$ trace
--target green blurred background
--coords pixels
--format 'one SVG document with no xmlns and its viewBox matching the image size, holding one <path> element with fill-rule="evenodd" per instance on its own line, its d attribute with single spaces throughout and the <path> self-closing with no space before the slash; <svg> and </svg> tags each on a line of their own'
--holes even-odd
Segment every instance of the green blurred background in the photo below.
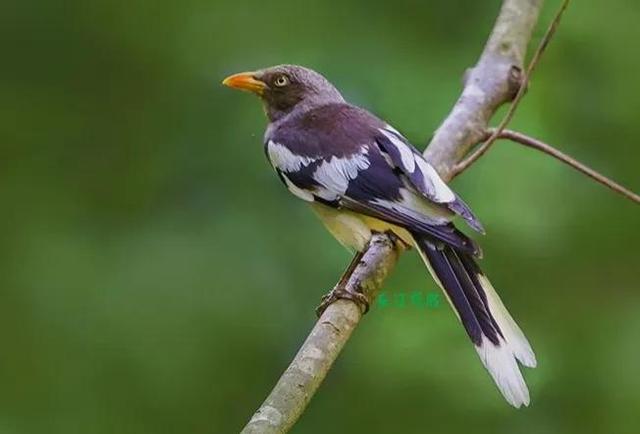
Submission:
<svg viewBox="0 0 640 434">
<path fill-rule="evenodd" d="M 351 100 L 381 115 L 422 148 L 459 95 L 462 72 L 476 60 L 499 8 L 499 1 L 226 1 L 145 2 L 129 1 L 4 2 L 0 19 L 1 218 L 0 235 L 0 433 L 237 433 L 266 395 L 314 323 L 314 306 L 347 264 L 351 256 L 330 237 L 305 205 L 289 196 L 266 163 L 261 143 L 265 122 L 258 100 L 222 87 L 219 80 L 231 73 L 284 62 L 307 65 L 325 73 Z M 639 208 L 552 159 L 513 144 L 502 142 L 453 184 L 486 224 L 484 267 L 536 349 L 540 367 L 525 372 L 532 396 L 531 407 L 516 411 L 503 401 L 450 309 L 378 308 L 366 317 L 295 429 L 294 433 L 637 433 L 640 429 L 640 361 Z M 639 163 L 640 113 L 640 5 L 633 0 L 583 1 L 573 3 L 534 78 L 512 127 L 544 139 L 636 190 L 640 190 Z M 384 288 L 388 293 L 436 290 L 416 255 L 406 254 Z M 559 3 L 548 1 L 533 40 L 537 43 Z"/>
</svg>

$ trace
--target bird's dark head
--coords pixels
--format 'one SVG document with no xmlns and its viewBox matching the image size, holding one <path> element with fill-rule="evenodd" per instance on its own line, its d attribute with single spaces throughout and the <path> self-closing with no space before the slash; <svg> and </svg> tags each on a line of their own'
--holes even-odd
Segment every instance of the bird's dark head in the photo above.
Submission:
<svg viewBox="0 0 640 434">
<path fill-rule="evenodd" d="M 322 75 L 310 69 L 295 65 L 279 65 L 259 70 L 235 74 L 226 78 L 222 83 L 232 88 L 249 91 L 261 97 L 264 103 L 266 114 L 272 122 L 278 120 L 295 110 L 305 110 L 329 103 L 345 101 L 338 90 Z"/>
</svg>

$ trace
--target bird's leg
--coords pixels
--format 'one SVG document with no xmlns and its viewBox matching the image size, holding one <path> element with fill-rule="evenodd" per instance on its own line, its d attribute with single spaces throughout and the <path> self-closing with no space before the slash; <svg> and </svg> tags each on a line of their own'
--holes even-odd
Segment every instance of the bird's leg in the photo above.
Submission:
<svg viewBox="0 0 640 434">
<path fill-rule="evenodd" d="M 363 314 L 368 312 L 369 308 L 369 302 L 366 296 L 361 291 L 358 285 L 353 289 L 348 283 L 351 275 L 360 262 L 364 254 L 364 250 L 356 253 L 356 254 L 338 282 L 330 292 L 322 297 L 320 305 L 316 309 L 317 316 L 320 317 L 327 307 L 339 299 L 346 299 L 354 301 L 360 308 Z"/>
<path fill-rule="evenodd" d="M 356 268 L 360 263 L 367 249 L 368 248 L 358 251 L 345 271 L 338 282 L 330 292 L 322 297 L 320 305 L 316 309 L 317 316 L 320 317 L 327 307 L 339 299 L 346 299 L 351 300 L 358 305 L 363 315 L 369 311 L 370 305 L 369 300 L 360 287 L 360 283 L 356 278 L 354 284 L 349 285 L 349 281 Z M 406 244 L 392 231 L 386 231 L 385 233 L 389 238 L 396 249 L 401 251 L 411 248 Z"/>
</svg>

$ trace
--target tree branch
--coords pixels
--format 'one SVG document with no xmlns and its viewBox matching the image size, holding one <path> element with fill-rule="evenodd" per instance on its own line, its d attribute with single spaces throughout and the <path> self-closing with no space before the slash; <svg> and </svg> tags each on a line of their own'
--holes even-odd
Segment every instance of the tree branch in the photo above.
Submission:
<svg viewBox="0 0 640 434">
<path fill-rule="evenodd" d="M 454 177 L 465 170 L 485 153 L 500 135 L 512 119 L 519 104 L 527 89 L 530 78 L 541 57 L 556 31 L 562 16 L 569 4 L 570 0 L 563 0 L 562 4 L 548 28 L 538 46 L 524 74 L 514 99 L 503 119 L 498 126 L 482 145 L 479 146 L 473 154 L 460 163 L 456 165 L 453 176 Z"/>
<path fill-rule="evenodd" d="M 325 310 L 289 366 L 263 404 L 254 415 L 242 432 L 246 434 L 269 433 L 283 433 L 288 431 L 298 419 L 324 379 L 338 355 L 362 317 L 360 307 L 350 300 L 338 300 Z M 352 289 L 359 285 L 372 301 L 382 286 L 382 282 L 395 265 L 398 255 L 392 243 L 386 235 L 376 234 L 372 239 L 362 259 L 351 275 L 347 283 Z"/>
<path fill-rule="evenodd" d="M 499 15 L 481 56 L 476 65 L 468 71 L 462 93 L 451 112 L 438 129 L 425 153 L 427 159 L 445 180 L 452 179 L 454 167 L 470 148 L 483 138 L 490 119 L 499 107 L 512 99 L 520 87 L 520 78 L 527 47 L 542 4 L 542 0 L 504 0 Z M 326 309 L 291 363 L 270 394 L 245 427 L 241 433 L 285 433 L 294 425 L 304 410 L 362 317 L 358 306 L 348 300 L 339 300 Z M 374 237 L 368 247 L 361 262 L 348 279 L 347 285 L 360 286 L 372 303 L 384 280 L 395 264 L 398 254 L 387 236 L 380 234 Z"/>
<path fill-rule="evenodd" d="M 450 114 L 440 126 L 424 154 L 427 159 L 444 179 L 449 180 L 454 176 L 454 168 L 473 146 L 479 142 L 484 136 L 489 120 L 501 105 L 512 100 L 521 87 L 521 73 L 528 43 L 543 0 L 505 0 L 491 35 L 477 64 L 467 72 L 463 91 Z"/>
<path fill-rule="evenodd" d="M 507 139 L 521 144 L 530 148 L 538 150 L 559 160 L 607 187 L 621 194 L 636 203 L 640 203 L 640 196 L 578 161 L 548 144 L 524 134 L 510 130 L 503 130 L 497 134 L 495 130 L 491 129 L 486 132 L 486 137 L 491 137 L 495 135 L 498 139 Z"/>
</svg>

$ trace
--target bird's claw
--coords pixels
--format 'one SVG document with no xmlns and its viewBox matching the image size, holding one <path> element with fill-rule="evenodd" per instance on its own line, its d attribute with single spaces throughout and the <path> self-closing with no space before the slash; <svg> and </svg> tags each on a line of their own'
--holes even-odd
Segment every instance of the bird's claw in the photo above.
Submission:
<svg viewBox="0 0 640 434">
<path fill-rule="evenodd" d="M 340 299 L 345 299 L 353 301 L 360 309 L 363 315 L 369 311 L 370 304 L 368 298 L 362 292 L 351 290 L 338 286 L 334 288 L 327 294 L 322 297 L 320 305 L 316 309 L 316 314 L 319 318 L 329 305 Z"/>
</svg>

